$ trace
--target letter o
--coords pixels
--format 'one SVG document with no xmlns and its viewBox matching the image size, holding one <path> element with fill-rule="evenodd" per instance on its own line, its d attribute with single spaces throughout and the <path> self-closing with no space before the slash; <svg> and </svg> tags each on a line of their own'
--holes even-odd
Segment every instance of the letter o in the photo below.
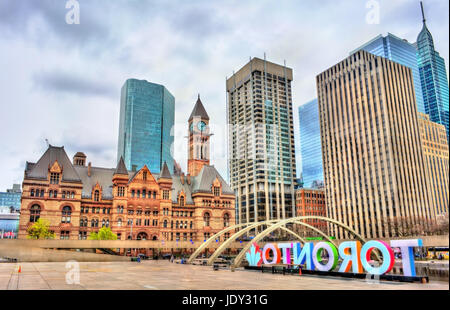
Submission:
<svg viewBox="0 0 450 310">
<path fill-rule="evenodd" d="M 273 244 L 269 243 L 265 245 L 262 252 L 263 262 L 265 264 L 276 264 L 280 262 L 280 250 Z M 271 250 L 272 250 L 273 254 L 273 258 L 271 262 L 270 262 L 267 260 L 268 256 L 268 251 Z"/>
<path fill-rule="evenodd" d="M 328 271 L 332 270 L 337 266 L 338 260 L 338 253 L 336 248 L 332 243 L 328 242 L 320 242 L 318 243 L 317 243 L 313 250 L 312 257 L 315 266 L 317 270 L 322 271 Z M 322 251 L 322 250 L 326 250 L 328 254 L 329 258 L 328 262 L 324 265 L 320 263 L 321 259 L 320 255 Z"/>
<path fill-rule="evenodd" d="M 378 240 L 372 240 L 367 242 L 362 246 L 360 256 L 362 265 L 367 272 L 371 274 L 377 275 L 381 275 L 387 273 L 391 271 L 393 267 L 395 262 L 394 257 L 394 253 L 392 249 L 388 244 L 382 241 Z M 369 264 L 370 256 L 371 253 L 374 248 L 376 248 L 381 251 L 383 259 L 383 263 L 378 267 L 374 267 Z"/>
</svg>

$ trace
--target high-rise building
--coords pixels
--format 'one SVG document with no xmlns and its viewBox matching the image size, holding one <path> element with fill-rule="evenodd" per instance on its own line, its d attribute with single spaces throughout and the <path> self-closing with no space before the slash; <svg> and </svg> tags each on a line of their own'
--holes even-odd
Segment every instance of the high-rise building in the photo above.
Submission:
<svg viewBox="0 0 450 310">
<path fill-rule="evenodd" d="M 13 188 L 9 189 L 5 192 L 0 192 L 0 239 L 7 238 L 13 238 L 17 237 L 19 224 L 19 218 L 21 203 L 21 199 L 22 193 L 20 184 L 13 184 Z"/>
<path fill-rule="evenodd" d="M 414 44 L 409 43 L 407 40 L 399 38 L 389 32 L 386 37 L 381 35 L 381 34 L 368 42 L 357 49 L 350 53 L 351 54 L 359 50 L 364 50 L 375 55 L 383 57 L 408 67 L 412 70 L 416 101 L 418 112 L 425 113 L 421 82 L 417 61 L 417 50 Z"/>
<path fill-rule="evenodd" d="M 434 47 L 433 37 L 427 27 L 422 2 L 421 5 L 423 20 L 423 27 L 417 38 L 417 50 L 418 48 L 417 58 L 423 93 L 425 109 L 425 113 L 429 114 L 431 121 L 444 125 L 446 129 L 447 141 L 449 144 L 449 87 L 444 59 L 439 54 Z"/>
<path fill-rule="evenodd" d="M 204 165 L 209 165 L 210 161 L 210 146 L 209 139 L 211 135 L 209 128 L 209 117 L 200 99 L 200 94 L 188 121 L 189 125 L 188 142 L 188 173 L 192 176 L 198 175 Z"/>
<path fill-rule="evenodd" d="M 121 98 L 119 132 L 117 162 L 122 156 L 126 166 L 133 171 L 137 171 L 145 165 L 153 172 L 159 173 L 165 161 L 172 173 L 173 171 L 173 143 L 175 98 L 164 86 L 148 82 L 144 80 L 128 79 L 122 88 Z"/>
<path fill-rule="evenodd" d="M 310 188 L 315 184 L 320 183 L 323 179 L 322 156 L 320 134 L 320 125 L 317 98 L 297 108 L 298 109 L 299 117 L 300 139 L 300 148 L 302 168 L 303 187 Z"/>
<path fill-rule="evenodd" d="M 295 215 L 295 199 L 294 195 L 295 171 L 295 146 L 294 139 L 291 84 L 292 80 L 292 69 L 258 58 L 253 58 L 226 82 L 227 96 L 227 119 L 229 126 L 229 142 L 228 155 L 230 179 L 231 186 L 235 192 L 240 223 L 288 218 Z"/>
<path fill-rule="evenodd" d="M 435 206 L 437 215 L 448 213 L 449 197 L 449 148 L 445 128 L 443 125 L 430 121 L 429 115 L 421 113 L 420 112 L 418 118 L 422 141 L 422 146 L 425 158 L 425 161 L 428 168 L 431 191 L 431 197 Z"/>
<path fill-rule="evenodd" d="M 328 216 L 350 226 L 366 238 L 376 238 L 391 237 L 398 234 L 398 229 L 408 230 L 412 227 L 419 227 L 435 219 L 434 206 L 431 200 L 426 168 L 421 144 L 412 72 L 410 68 L 382 57 L 371 54 L 365 51 L 359 51 L 316 76 L 317 84 L 327 210 Z M 330 234 L 339 238 L 347 238 L 351 235 L 334 225 L 329 225 Z"/>
</svg>

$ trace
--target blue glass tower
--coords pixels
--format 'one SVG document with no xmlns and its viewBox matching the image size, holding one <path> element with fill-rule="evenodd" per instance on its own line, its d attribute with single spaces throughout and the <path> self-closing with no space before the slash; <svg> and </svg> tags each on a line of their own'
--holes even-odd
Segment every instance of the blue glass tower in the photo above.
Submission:
<svg viewBox="0 0 450 310">
<path fill-rule="evenodd" d="M 392 34 L 389 33 L 385 36 L 379 35 L 367 43 L 350 53 L 350 55 L 360 50 L 364 50 L 375 55 L 383 57 L 408 67 L 412 70 L 415 93 L 416 101 L 418 112 L 425 113 L 425 109 L 420 76 L 417 61 L 417 51 L 415 46 L 403 39 L 399 38 Z"/>
<path fill-rule="evenodd" d="M 315 181 L 323 182 L 322 152 L 321 147 L 320 124 L 317 99 L 315 99 L 298 107 L 299 116 L 300 138 L 300 147 L 302 167 L 303 187 L 309 188 L 313 187 L 313 183 L 319 183 Z"/>
<path fill-rule="evenodd" d="M 434 48 L 434 44 L 432 36 L 426 25 L 426 20 L 424 14 L 422 2 L 421 3 L 423 22 L 423 27 L 417 39 L 417 50 L 418 48 L 417 58 L 421 81 L 426 114 L 430 114 L 430 120 L 445 126 L 447 135 L 447 140 L 449 143 L 449 88 L 444 60 Z"/>
<path fill-rule="evenodd" d="M 175 99 L 173 95 L 162 85 L 151 83 L 144 80 L 128 79 L 122 88 L 121 97 L 118 147 L 117 162 L 122 156 L 128 170 L 137 170 L 146 164 L 151 172 L 159 173 L 165 161 L 173 174 L 173 163 L 174 121 Z"/>
</svg>

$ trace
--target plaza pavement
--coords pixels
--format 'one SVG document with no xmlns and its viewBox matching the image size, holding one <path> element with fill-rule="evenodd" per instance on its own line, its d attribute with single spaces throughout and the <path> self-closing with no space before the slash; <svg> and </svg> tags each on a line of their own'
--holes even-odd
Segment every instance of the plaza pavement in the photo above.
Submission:
<svg viewBox="0 0 450 310">
<path fill-rule="evenodd" d="M 79 262 L 80 276 L 80 284 L 66 284 L 66 273 L 75 269 L 66 268 L 66 263 L 60 262 L 24 263 L 0 263 L 0 290 L 7 290 L 49 290 L 60 289 L 65 290 L 82 289 L 95 290 L 99 289 L 114 290 L 129 290 L 133 289 L 142 290 L 150 289 L 157 290 L 164 290 L 168 289 L 183 290 L 215 289 L 220 290 L 277 289 L 312 290 L 335 289 L 352 290 L 356 289 L 373 290 L 449 290 L 449 282 L 433 281 L 427 284 L 391 282 L 384 281 L 380 283 L 371 284 L 363 280 L 357 280 L 306 275 L 300 276 L 263 273 L 238 269 L 234 272 L 227 270 L 214 271 L 211 266 L 182 265 L 159 260 L 161 261 L 125 262 Z M 21 268 L 21 273 L 18 273 L 19 264 Z"/>
</svg>

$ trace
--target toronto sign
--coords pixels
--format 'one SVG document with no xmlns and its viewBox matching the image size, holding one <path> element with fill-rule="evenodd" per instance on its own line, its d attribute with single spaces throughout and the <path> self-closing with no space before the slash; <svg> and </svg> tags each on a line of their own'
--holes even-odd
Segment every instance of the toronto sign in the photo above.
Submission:
<svg viewBox="0 0 450 310">
<path fill-rule="evenodd" d="M 359 241 L 346 241 L 341 243 L 338 248 L 332 242 L 319 242 L 315 245 L 311 242 L 304 243 L 303 247 L 300 243 L 289 242 L 281 243 L 267 243 L 262 250 L 255 242 L 246 254 L 246 258 L 250 266 L 273 265 L 282 263 L 288 265 L 305 265 L 307 270 L 330 271 L 334 271 L 341 260 L 338 272 L 346 272 L 361 273 L 365 272 L 375 275 L 382 275 L 390 272 L 394 266 L 395 260 L 393 248 L 399 248 L 401 253 L 403 272 L 404 276 L 416 276 L 414 257 L 414 247 L 421 247 L 423 243 L 421 239 L 411 239 L 407 240 L 392 240 L 387 243 L 380 240 L 373 240 L 366 242 L 362 245 Z M 379 266 L 375 266 L 371 260 L 371 254 L 374 249 L 377 249 L 381 255 L 382 262 Z M 324 254 L 324 250 L 327 253 L 328 261 L 324 263 Z"/>
</svg>

